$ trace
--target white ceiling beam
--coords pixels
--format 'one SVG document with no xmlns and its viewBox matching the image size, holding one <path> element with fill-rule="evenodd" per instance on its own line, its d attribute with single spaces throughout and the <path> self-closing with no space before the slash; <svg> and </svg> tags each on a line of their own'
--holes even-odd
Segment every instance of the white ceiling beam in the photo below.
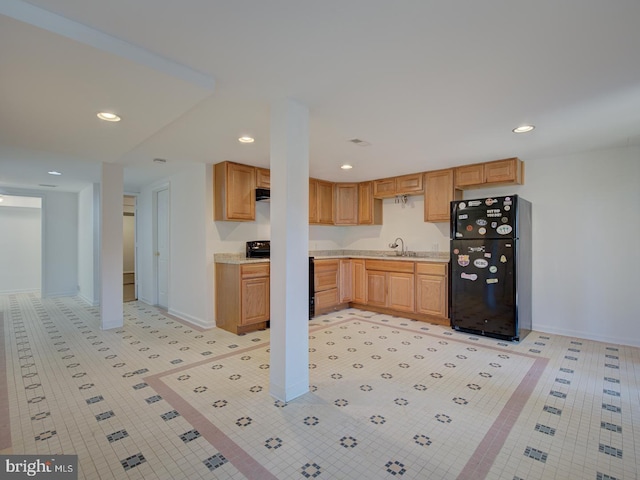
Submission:
<svg viewBox="0 0 640 480">
<path fill-rule="evenodd" d="M 213 91 L 215 80 L 210 76 L 156 54 L 118 38 L 20 0 L 1 0 L 0 5 L 0 14 L 37 27 L 114 55 L 121 57 L 163 73 L 183 80 L 203 88 Z"/>
</svg>

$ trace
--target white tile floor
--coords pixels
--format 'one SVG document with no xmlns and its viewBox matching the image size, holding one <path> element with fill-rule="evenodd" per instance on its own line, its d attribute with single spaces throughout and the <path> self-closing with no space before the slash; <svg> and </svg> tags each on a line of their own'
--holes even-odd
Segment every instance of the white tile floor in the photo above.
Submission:
<svg viewBox="0 0 640 480">
<path fill-rule="evenodd" d="M 493 479 L 636 479 L 640 452 L 640 349 L 534 332 L 518 344 L 453 332 L 449 328 L 352 309 L 319 317 L 310 322 L 310 393 L 284 405 L 269 396 L 269 330 L 238 336 L 219 330 L 201 331 L 138 301 L 125 304 L 125 327 L 109 331 L 99 330 L 99 312 L 76 298 L 41 299 L 35 294 L 0 296 L 0 320 L 3 324 L 6 382 L 0 393 L 0 425 L 11 424 L 0 435 L 1 453 L 78 454 L 80 479 L 136 478 L 157 479 L 204 478 L 301 479 L 454 478 Z"/>
</svg>

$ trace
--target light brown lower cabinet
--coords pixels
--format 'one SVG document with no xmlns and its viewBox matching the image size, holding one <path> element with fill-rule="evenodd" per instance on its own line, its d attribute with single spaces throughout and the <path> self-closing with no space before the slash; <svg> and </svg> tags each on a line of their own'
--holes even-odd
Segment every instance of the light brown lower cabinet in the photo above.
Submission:
<svg viewBox="0 0 640 480">
<path fill-rule="evenodd" d="M 367 271 L 367 300 L 366 304 L 369 306 L 376 306 L 404 312 L 414 313 L 414 301 L 415 281 L 414 274 L 408 273 L 391 272 Z"/>
<path fill-rule="evenodd" d="M 216 275 L 216 326 L 236 334 L 243 333 L 265 328 L 270 318 L 270 264 L 266 262 L 246 264 L 225 264 L 215 263 Z"/>
<path fill-rule="evenodd" d="M 339 303 L 347 303 L 352 301 L 353 295 L 353 264 L 351 259 L 339 259 Z"/>
<path fill-rule="evenodd" d="M 366 303 L 366 284 L 367 280 L 366 276 L 365 261 L 364 259 L 352 259 L 352 277 L 353 282 L 352 293 L 352 302 L 362 304 Z"/>
<path fill-rule="evenodd" d="M 350 305 L 390 314 L 403 314 L 410 318 L 433 321 L 448 325 L 448 267 L 446 263 L 367 259 L 316 259 L 314 263 L 315 301 L 316 314 L 345 308 Z M 247 264 L 228 264 L 216 263 L 216 323 L 218 327 L 237 334 L 266 328 L 270 317 L 270 265 L 267 261 Z"/>
<path fill-rule="evenodd" d="M 315 306 L 316 314 L 328 311 L 340 305 L 340 285 L 339 281 L 340 275 L 340 259 L 316 259 L 314 263 L 314 278 Z"/>
<path fill-rule="evenodd" d="M 371 306 L 391 309 L 396 311 L 413 313 L 415 308 L 415 289 L 414 262 L 381 260 L 367 260 L 365 263 L 367 280 L 366 305 Z"/>
<path fill-rule="evenodd" d="M 447 264 L 438 264 L 416 263 L 416 313 L 440 317 L 448 317 L 448 295 Z"/>
</svg>

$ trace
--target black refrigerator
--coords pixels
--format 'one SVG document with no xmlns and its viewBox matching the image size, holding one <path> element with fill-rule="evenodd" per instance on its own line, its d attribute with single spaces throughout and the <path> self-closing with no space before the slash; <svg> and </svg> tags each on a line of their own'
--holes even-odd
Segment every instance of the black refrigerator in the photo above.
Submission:
<svg viewBox="0 0 640 480">
<path fill-rule="evenodd" d="M 501 197 L 494 197 L 451 202 L 451 235 L 450 250 L 451 254 L 450 299 L 451 325 L 456 330 L 512 341 L 519 341 L 527 335 L 532 328 L 531 296 L 532 278 L 531 203 L 516 195 Z"/>
</svg>

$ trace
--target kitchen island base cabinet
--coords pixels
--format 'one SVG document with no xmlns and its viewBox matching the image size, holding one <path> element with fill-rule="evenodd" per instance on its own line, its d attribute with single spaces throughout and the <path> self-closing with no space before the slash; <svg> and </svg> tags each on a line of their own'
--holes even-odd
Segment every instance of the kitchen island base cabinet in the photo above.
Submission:
<svg viewBox="0 0 640 480">
<path fill-rule="evenodd" d="M 270 317 L 270 264 L 266 263 L 236 264 L 216 263 L 216 326 L 236 334 L 249 332 L 266 328 Z"/>
</svg>

